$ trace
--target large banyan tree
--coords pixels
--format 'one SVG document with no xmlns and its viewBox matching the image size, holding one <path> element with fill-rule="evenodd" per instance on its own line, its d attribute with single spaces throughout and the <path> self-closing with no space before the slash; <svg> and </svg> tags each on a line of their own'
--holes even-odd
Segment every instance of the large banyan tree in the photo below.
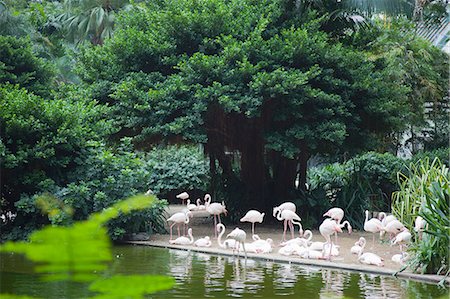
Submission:
<svg viewBox="0 0 450 299">
<path fill-rule="evenodd" d="M 81 51 L 79 59 L 84 69 L 80 74 L 83 80 L 91 85 L 94 97 L 113 106 L 114 117 L 120 126 L 119 134 L 134 135 L 136 143 L 142 146 L 165 140 L 183 140 L 203 144 L 209 159 L 213 178 L 219 176 L 224 189 L 239 186 L 239 201 L 241 209 L 254 208 L 268 211 L 276 203 L 287 200 L 298 179 L 298 188 L 305 188 L 307 163 L 311 155 L 380 148 L 385 137 L 402 126 L 406 90 L 400 81 L 400 73 L 381 59 L 375 59 L 364 52 L 341 44 L 320 29 L 320 17 L 296 18 L 287 12 L 283 1 L 182 0 L 165 2 L 162 6 L 137 9 L 125 13 L 118 19 L 118 29 L 113 39 L 105 41 L 104 46 Z"/>
</svg>

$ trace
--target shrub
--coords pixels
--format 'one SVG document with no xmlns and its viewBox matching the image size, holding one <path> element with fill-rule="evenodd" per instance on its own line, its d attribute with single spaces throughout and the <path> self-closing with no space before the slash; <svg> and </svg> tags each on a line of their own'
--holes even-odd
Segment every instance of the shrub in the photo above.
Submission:
<svg viewBox="0 0 450 299">
<path fill-rule="evenodd" d="M 442 164 L 438 159 L 434 159 L 430 164 L 430 159 L 426 159 L 411 163 L 408 169 L 407 175 L 399 173 L 398 182 L 401 189 L 394 193 L 392 206 L 393 214 L 413 233 L 414 221 L 417 216 L 423 217 L 428 222 L 421 241 L 416 234 L 410 250 L 412 253 L 412 257 L 409 261 L 409 265 L 415 270 L 425 273 L 438 273 L 449 271 L 449 249 L 448 245 L 450 241 L 450 212 L 449 208 L 450 194 L 450 175 L 448 167 Z"/>
<path fill-rule="evenodd" d="M 149 179 L 148 184 L 155 194 L 162 196 L 167 195 L 170 191 L 192 190 L 196 189 L 205 190 L 207 189 L 210 177 L 209 172 L 209 164 L 202 152 L 198 147 L 192 146 L 171 146 L 164 148 L 155 148 L 146 156 L 147 162 L 151 171 L 151 175 Z"/>
<path fill-rule="evenodd" d="M 148 190 L 152 170 L 142 154 L 134 152 L 130 138 L 124 138 L 119 146 L 115 149 L 108 147 L 103 142 L 88 142 L 88 146 L 82 150 L 81 166 L 71 173 L 72 182 L 65 187 L 60 189 L 56 194 L 68 205 L 74 208 L 74 219 L 79 220 L 85 219 L 90 213 L 97 212 L 125 198 Z M 123 238 L 126 233 L 146 232 L 150 233 L 161 232 L 164 228 L 163 212 L 167 201 L 159 200 L 151 209 L 147 209 L 137 212 L 133 212 L 128 215 L 113 220 L 108 224 L 110 236 L 115 240 Z"/>
<path fill-rule="evenodd" d="M 25 38 L 18 38 L 11 36 L 4 36 L 0 35 L 0 84 L 9 83 L 14 85 L 16 84 L 38 95 L 45 96 L 49 96 L 51 84 L 53 81 L 54 75 L 54 71 L 51 66 L 42 59 L 37 57 L 33 52 L 30 40 Z"/>
<path fill-rule="evenodd" d="M 53 192 L 57 186 L 63 186 L 70 182 L 69 173 L 83 162 L 79 159 L 83 148 L 89 140 L 99 140 L 106 134 L 110 132 L 111 127 L 109 122 L 102 119 L 107 108 L 99 105 L 94 101 L 73 101 L 62 99 L 47 100 L 35 95 L 24 89 L 6 83 L 6 85 L 0 85 L 0 126 L 1 130 L 0 151 L 2 161 L 1 174 L 2 182 L 1 195 L 2 199 L 1 206 L 2 210 L 15 212 L 18 208 L 29 215 L 25 218 L 22 213 L 18 213 L 14 223 L 16 227 L 28 225 L 32 222 L 42 223 L 44 221 L 38 212 L 25 210 L 34 206 L 33 195 L 44 191 Z M 11 229 L 3 227 L 3 233 Z M 33 217 L 29 217 L 31 212 L 35 213 Z"/>
<path fill-rule="evenodd" d="M 403 166 L 403 160 L 388 153 L 383 154 L 374 152 L 369 152 L 353 158 L 342 164 L 337 163 L 325 166 L 321 168 L 312 168 L 309 172 L 308 180 L 310 184 L 311 194 L 307 196 L 309 202 L 322 207 L 324 210 L 333 206 L 344 208 L 345 216 L 355 227 L 362 228 L 364 221 L 364 210 L 388 210 L 390 206 L 389 200 L 392 192 L 396 189 L 396 174 Z"/>
</svg>

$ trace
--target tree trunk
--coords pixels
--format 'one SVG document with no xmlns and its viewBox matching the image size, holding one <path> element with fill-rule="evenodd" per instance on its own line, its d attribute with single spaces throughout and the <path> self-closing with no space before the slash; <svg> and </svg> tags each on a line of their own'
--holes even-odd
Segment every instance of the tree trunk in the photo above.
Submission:
<svg viewBox="0 0 450 299">
<path fill-rule="evenodd" d="M 302 190 L 306 190 L 307 169 L 307 163 L 309 159 L 309 154 L 308 149 L 304 141 L 302 141 L 300 147 L 300 151 L 299 162 L 300 166 L 299 171 L 300 176 L 299 179 L 299 189 Z"/>
</svg>

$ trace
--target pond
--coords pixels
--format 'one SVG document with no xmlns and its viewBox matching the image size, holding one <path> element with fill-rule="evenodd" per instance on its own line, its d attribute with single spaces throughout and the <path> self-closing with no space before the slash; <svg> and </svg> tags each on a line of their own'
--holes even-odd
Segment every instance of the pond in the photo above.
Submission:
<svg viewBox="0 0 450 299">
<path fill-rule="evenodd" d="M 115 259 L 109 269 L 110 273 L 131 274 L 163 274 L 173 276 L 176 280 L 176 286 L 171 290 L 154 294 L 150 298 L 222 298 L 227 297 L 256 298 L 274 298 L 278 297 L 289 298 L 435 298 L 449 294 L 447 289 L 440 288 L 436 285 L 384 276 L 330 269 L 323 269 L 264 260 L 236 259 L 232 257 L 206 254 L 197 252 L 154 248 L 146 246 L 117 246 L 113 248 Z M 78 298 L 91 296 L 85 285 L 76 283 L 42 282 L 37 275 L 32 272 L 32 264 L 19 254 L 2 254 L 0 261 L 0 285 L 1 293 L 23 294 L 46 298 Z"/>
</svg>

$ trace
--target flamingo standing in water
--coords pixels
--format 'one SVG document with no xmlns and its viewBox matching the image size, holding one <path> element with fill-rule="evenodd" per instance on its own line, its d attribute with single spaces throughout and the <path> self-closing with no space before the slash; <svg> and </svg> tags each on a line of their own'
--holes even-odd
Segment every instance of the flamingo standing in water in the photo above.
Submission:
<svg viewBox="0 0 450 299">
<path fill-rule="evenodd" d="M 187 192 L 183 192 L 175 196 L 177 197 L 177 198 L 182 200 L 182 205 L 185 205 L 184 201 L 189 198 L 189 194 Z"/>
<path fill-rule="evenodd" d="M 245 256 L 245 259 L 247 259 L 247 255 L 245 246 L 246 234 L 242 229 L 236 228 L 233 231 L 227 235 L 227 238 L 233 239 L 236 241 L 236 245 L 237 253 L 239 254 L 240 245 L 242 244 Z M 234 248 L 233 250 L 233 255 L 234 253 Z"/>
<path fill-rule="evenodd" d="M 189 228 L 188 230 L 188 234 L 189 238 L 188 238 L 184 236 L 178 237 L 177 239 L 173 240 L 169 240 L 170 245 L 171 244 L 184 245 L 189 245 L 194 243 L 194 239 L 192 233 L 192 228 Z"/>
<path fill-rule="evenodd" d="M 170 226 L 169 228 L 170 232 L 170 240 L 172 240 L 172 229 L 174 225 L 177 225 L 178 237 L 180 237 L 180 225 L 183 224 L 188 224 L 191 217 L 193 216 L 191 212 L 189 211 L 185 212 L 179 212 L 174 214 L 169 218 L 165 221 L 169 222 L 173 222 Z"/>
<path fill-rule="evenodd" d="M 209 214 L 213 216 L 214 220 L 214 227 L 215 237 L 217 237 L 217 232 L 216 228 L 217 226 L 217 222 L 221 224 L 220 214 L 224 214 L 227 215 L 227 211 L 224 202 L 220 203 L 215 202 L 211 204 L 211 197 L 208 193 L 205 196 L 205 204 L 206 210 Z"/>
<path fill-rule="evenodd" d="M 236 241 L 233 239 L 227 239 L 223 242 L 222 243 L 221 239 L 224 234 L 226 229 L 224 225 L 221 223 L 220 223 L 216 225 L 216 229 L 218 233 L 218 237 L 217 240 L 219 247 L 224 248 L 235 248 L 236 246 Z"/>
<path fill-rule="evenodd" d="M 262 223 L 265 213 L 260 213 L 259 211 L 255 210 L 249 210 L 246 214 L 245 216 L 240 219 L 240 222 L 251 222 L 252 224 L 252 236 L 255 235 L 254 230 L 254 228 L 255 222 Z"/>
<path fill-rule="evenodd" d="M 325 213 L 324 212 L 323 217 L 330 217 L 330 218 L 335 220 L 338 224 L 341 224 L 341 222 L 344 216 L 344 212 L 343 209 L 335 207 L 330 209 Z M 335 242 L 337 245 L 337 233 L 335 233 Z"/>
<path fill-rule="evenodd" d="M 364 230 L 373 234 L 373 247 L 375 243 L 375 233 L 379 233 L 380 231 L 384 230 L 383 226 L 380 220 L 376 218 L 371 218 L 370 220 L 368 219 L 369 211 L 367 210 L 365 210 L 365 215 Z"/>
<path fill-rule="evenodd" d="M 328 255 L 328 259 L 331 259 L 332 251 L 333 247 L 333 243 L 331 240 L 331 235 L 335 233 L 336 232 L 342 232 L 341 226 L 336 223 L 333 219 L 328 218 L 323 221 L 323 223 L 319 226 L 319 230 L 321 234 L 325 239 L 326 241 L 324 245 L 324 249 L 325 249 L 327 244 L 329 244 L 329 246 L 330 250 Z M 325 253 L 324 251 L 323 254 Z"/>
<path fill-rule="evenodd" d="M 301 219 L 296 213 L 290 210 L 284 209 L 286 210 L 278 210 L 277 215 L 276 213 L 276 218 L 281 221 L 284 220 L 284 224 L 283 241 L 286 241 L 285 235 L 286 235 L 287 226 L 289 225 L 290 231 L 291 231 L 292 239 L 294 238 L 294 228 L 293 224 L 298 225 L 299 227 L 299 233 L 301 237 L 303 235 L 303 231 L 301 223 L 300 224 Z"/>
</svg>

